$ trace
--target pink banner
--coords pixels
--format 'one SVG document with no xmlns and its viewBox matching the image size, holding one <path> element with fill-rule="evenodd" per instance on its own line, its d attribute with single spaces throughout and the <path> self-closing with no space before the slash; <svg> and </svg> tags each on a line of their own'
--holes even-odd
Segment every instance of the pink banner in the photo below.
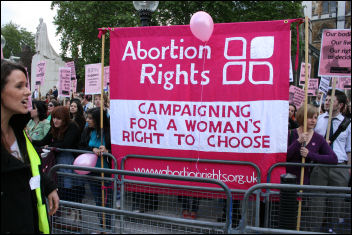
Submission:
<svg viewBox="0 0 352 235">
<path fill-rule="evenodd" d="M 317 95 L 317 91 L 319 87 L 319 79 L 317 78 L 310 78 L 309 80 L 308 89 L 307 94 L 308 92 L 308 96 L 315 96 Z"/>
<path fill-rule="evenodd" d="M 41 61 L 39 62 L 38 63 L 36 69 L 36 83 L 34 84 L 38 85 L 42 85 L 44 84 L 45 74 L 46 65 L 46 61 Z"/>
<path fill-rule="evenodd" d="M 300 80 L 299 84 L 303 86 L 305 85 L 305 63 L 303 63 L 301 64 L 300 73 Z M 311 68 L 311 64 L 308 63 L 308 81 L 310 78 Z"/>
<path fill-rule="evenodd" d="M 341 77 L 337 79 L 336 88 L 343 89 L 351 89 L 351 77 Z"/>
<path fill-rule="evenodd" d="M 322 38 L 318 76 L 344 77 L 351 77 L 351 29 L 325 29 L 322 34 Z"/>
<path fill-rule="evenodd" d="M 71 68 L 69 67 L 62 67 L 60 68 L 59 69 L 59 84 L 58 95 L 62 97 L 70 97 L 71 79 Z"/>
<path fill-rule="evenodd" d="M 213 35 L 207 43 L 203 43 L 193 36 L 188 26 L 178 26 L 122 28 L 110 32 L 110 68 L 111 78 L 110 110 L 112 145 L 112 153 L 120 160 L 129 154 L 240 161 L 254 162 L 261 169 L 261 179 L 264 183 L 270 166 L 277 162 L 286 161 L 287 141 L 288 99 L 290 52 L 290 23 L 281 21 L 215 24 Z M 126 169 L 135 171 L 219 179 L 226 183 L 229 187 L 246 189 L 256 183 L 256 174 L 252 167 L 223 164 L 178 163 L 163 161 L 138 159 L 127 161 Z M 279 176 L 284 170 L 273 171 L 273 182 L 279 182 Z"/>
<path fill-rule="evenodd" d="M 101 63 L 96 63 L 98 64 L 89 64 L 85 65 L 85 93 L 86 95 L 91 94 L 100 94 L 101 92 Z"/>
<path fill-rule="evenodd" d="M 297 109 L 301 106 L 304 100 L 305 94 L 304 90 L 298 87 L 291 85 L 289 88 L 290 98 L 290 102 L 294 103 Z"/>
</svg>

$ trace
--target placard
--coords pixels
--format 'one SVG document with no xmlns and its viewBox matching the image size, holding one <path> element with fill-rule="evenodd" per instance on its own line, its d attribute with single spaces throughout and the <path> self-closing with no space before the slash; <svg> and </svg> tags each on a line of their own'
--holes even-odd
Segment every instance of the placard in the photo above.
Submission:
<svg viewBox="0 0 352 235">
<path fill-rule="evenodd" d="M 59 84 L 58 95 L 62 97 L 70 97 L 71 79 L 71 68 L 69 67 L 60 67 L 59 70 Z"/>
<path fill-rule="evenodd" d="M 46 65 L 46 61 L 41 61 L 37 63 L 36 70 L 36 81 L 35 85 L 40 86 L 38 85 L 43 85 L 44 83 L 45 75 Z"/>
<path fill-rule="evenodd" d="M 86 95 L 91 94 L 89 95 L 96 94 L 101 94 L 101 63 L 96 63 L 98 64 L 89 64 L 85 65 L 85 93 Z"/>
<path fill-rule="evenodd" d="M 317 95 L 317 91 L 319 87 L 319 79 L 317 78 L 310 78 L 309 81 L 307 93 L 308 96 L 315 96 Z"/>
<path fill-rule="evenodd" d="M 351 29 L 324 29 L 322 33 L 322 40 L 321 45 L 319 65 L 318 76 L 344 77 L 351 77 Z"/>
<path fill-rule="evenodd" d="M 301 63 L 300 74 L 300 79 L 299 84 L 303 86 L 304 88 L 305 82 L 305 63 Z M 312 64 L 308 63 L 308 80 L 310 79 L 311 69 L 311 65 Z"/>
</svg>

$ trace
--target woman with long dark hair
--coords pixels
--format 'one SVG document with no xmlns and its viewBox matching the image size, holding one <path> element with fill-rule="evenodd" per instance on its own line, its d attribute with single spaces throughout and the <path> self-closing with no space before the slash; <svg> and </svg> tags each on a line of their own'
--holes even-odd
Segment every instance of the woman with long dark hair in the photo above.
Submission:
<svg viewBox="0 0 352 235">
<path fill-rule="evenodd" d="M 82 132 L 85 126 L 86 122 L 84 116 L 83 107 L 79 99 L 71 99 L 70 104 L 70 118 L 76 122 L 80 128 L 81 133 Z"/>
<path fill-rule="evenodd" d="M 18 64 L 2 60 L 1 63 L 1 216 L 1 233 L 4 234 L 12 233 L 16 234 L 23 233 L 49 233 L 50 229 L 45 202 L 45 197 L 47 197 L 49 202 L 49 211 L 48 215 L 53 215 L 59 207 L 59 198 L 56 189 L 55 183 L 39 170 L 41 160 L 24 130 L 24 129 L 30 118 L 28 110 L 28 97 L 32 94 L 27 87 L 27 82 L 26 71 L 24 67 Z"/>
<path fill-rule="evenodd" d="M 98 157 L 98 159 L 95 167 L 101 168 L 101 157 L 103 157 L 103 168 L 111 168 L 111 163 L 107 160 L 109 159 L 101 154 L 111 152 L 110 126 L 106 111 L 103 111 L 103 143 L 101 143 L 100 112 L 100 108 L 92 108 L 87 111 L 87 116 L 86 120 L 88 125 L 84 129 L 82 134 L 80 143 L 79 148 L 84 150 L 93 151 Z M 95 182 L 89 181 L 89 185 L 94 196 L 97 207 L 102 205 L 102 200 L 101 191 L 104 190 L 105 192 L 105 206 L 112 208 L 112 194 L 111 183 L 105 183 L 105 188 L 101 188 L 101 186 Z M 111 224 L 111 215 L 106 214 L 106 225 L 109 227 Z M 91 172 L 89 175 L 94 176 L 100 176 L 100 174 Z M 100 225 L 102 225 L 102 217 L 100 212 L 98 215 L 100 219 Z M 110 175 L 105 174 L 105 177 L 110 177 Z"/>
<path fill-rule="evenodd" d="M 31 119 L 28 123 L 26 127 L 26 130 L 29 136 L 32 140 L 40 140 L 44 138 L 46 136 L 50 129 L 50 122 L 47 118 L 47 107 L 45 101 L 35 101 L 35 99 L 32 103 L 32 110 L 30 111 L 31 115 Z"/>
</svg>

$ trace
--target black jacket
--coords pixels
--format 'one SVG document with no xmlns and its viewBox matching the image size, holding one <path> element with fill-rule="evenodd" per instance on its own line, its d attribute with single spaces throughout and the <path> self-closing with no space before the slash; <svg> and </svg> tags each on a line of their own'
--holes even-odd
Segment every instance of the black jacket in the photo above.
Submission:
<svg viewBox="0 0 352 235">
<path fill-rule="evenodd" d="M 25 115 L 14 115 L 10 120 L 10 124 L 14 131 L 22 157 L 24 158 L 24 163 L 10 154 L 1 143 L 1 233 L 39 233 L 39 229 L 37 207 L 37 201 L 35 191 L 30 189 L 29 181 L 32 176 L 29 158 L 26 147 L 26 143 L 23 130 L 30 118 L 30 114 Z M 48 196 L 51 192 L 57 188 L 54 182 L 48 178 L 48 176 L 43 173 L 40 166 L 41 186 L 42 198 L 45 203 L 45 196 Z"/>
<path fill-rule="evenodd" d="M 38 147 L 41 146 L 48 145 L 51 147 L 61 148 L 68 149 L 75 149 L 78 147 L 81 133 L 77 124 L 73 121 L 71 121 L 64 135 L 64 138 L 61 140 L 53 138 L 51 131 L 48 132 L 48 133 L 42 140 L 38 141 L 32 141 L 33 144 Z"/>
</svg>

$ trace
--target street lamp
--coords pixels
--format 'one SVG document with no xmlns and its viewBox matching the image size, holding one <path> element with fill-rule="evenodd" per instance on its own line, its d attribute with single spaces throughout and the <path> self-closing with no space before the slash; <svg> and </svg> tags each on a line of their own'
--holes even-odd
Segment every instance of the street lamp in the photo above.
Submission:
<svg viewBox="0 0 352 235">
<path fill-rule="evenodd" d="M 151 17 L 151 14 L 157 9 L 159 2 L 160 1 L 133 1 L 133 4 L 135 8 L 138 12 L 139 13 L 142 25 L 143 26 L 149 26 L 149 22 Z"/>
</svg>

